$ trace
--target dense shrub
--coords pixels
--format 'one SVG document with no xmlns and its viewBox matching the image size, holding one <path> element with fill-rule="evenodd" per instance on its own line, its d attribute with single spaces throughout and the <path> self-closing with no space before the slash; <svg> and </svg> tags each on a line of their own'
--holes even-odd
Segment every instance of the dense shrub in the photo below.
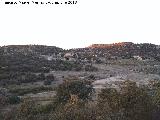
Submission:
<svg viewBox="0 0 160 120">
<path fill-rule="evenodd" d="M 91 84 L 91 82 L 87 81 L 85 81 L 79 80 L 75 78 L 75 80 L 67 80 L 63 82 L 63 83 L 58 86 L 57 91 L 57 100 L 61 103 L 65 103 L 70 99 L 71 95 L 77 95 L 79 99 L 84 100 L 92 99 L 90 98 L 93 96 L 91 96 L 93 92 L 93 88 Z"/>
<path fill-rule="evenodd" d="M 19 120 L 34 120 L 34 118 L 37 112 L 36 111 L 36 105 L 34 101 L 31 101 L 26 99 L 20 106 L 17 111 L 16 119 Z"/>
<path fill-rule="evenodd" d="M 44 83 L 44 85 L 51 85 L 52 81 L 50 80 L 45 80 Z"/>
<path fill-rule="evenodd" d="M 60 107 L 53 112 L 52 113 L 50 117 L 50 120 L 97 120 L 96 108 L 93 106 L 87 106 L 89 105 L 82 106 L 76 105 L 78 104 L 72 104 L 68 103 L 65 105 Z"/>
<path fill-rule="evenodd" d="M 107 118 L 113 120 L 151 120 L 152 118 L 152 110 L 153 112 L 151 98 L 147 93 L 145 90 L 145 89 L 137 87 L 136 84 L 129 81 L 126 81 L 121 89 L 121 91 L 119 92 L 115 89 L 113 88 L 109 88 L 103 89 L 101 93 L 99 94 L 98 105 L 101 118 L 101 120 L 105 120 L 105 118 Z"/>
<path fill-rule="evenodd" d="M 21 99 L 20 101 L 20 97 L 13 95 L 11 96 L 9 96 L 8 99 L 9 104 L 16 104 L 20 103 Z"/>
<path fill-rule="evenodd" d="M 53 101 L 53 102 L 46 105 L 40 105 L 30 99 L 27 99 L 21 103 L 17 110 L 15 114 L 9 113 L 6 118 L 11 118 L 3 120 L 10 120 L 10 119 L 14 120 L 159 120 L 159 100 L 159 87 L 156 88 L 155 94 L 149 95 L 147 90 L 143 87 L 138 87 L 135 82 L 127 81 L 120 84 L 120 89 L 112 88 L 105 88 L 100 91 L 98 95 L 98 99 L 95 101 L 90 101 L 90 95 L 93 91 L 91 84 L 86 81 L 78 80 L 73 77 L 72 79 L 68 79 L 57 88 L 57 95 Z M 5 117 L 2 114 L 1 117 Z M 13 116 L 16 116 L 15 119 Z"/>
</svg>

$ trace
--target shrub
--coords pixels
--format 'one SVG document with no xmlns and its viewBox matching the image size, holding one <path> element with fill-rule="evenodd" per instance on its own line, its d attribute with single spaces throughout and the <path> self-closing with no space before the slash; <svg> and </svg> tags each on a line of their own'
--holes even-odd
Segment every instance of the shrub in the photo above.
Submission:
<svg viewBox="0 0 160 120">
<path fill-rule="evenodd" d="M 17 111 L 16 120 L 36 120 L 34 118 L 37 113 L 36 109 L 36 105 L 35 102 L 28 99 L 24 100 L 24 101 L 19 107 Z"/>
<path fill-rule="evenodd" d="M 6 96 L 0 94 L 0 107 L 4 106 L 8 104 L 7 100 L 8 102 L 8 100 Z"/>
<path fill-rule="evenodd" d="M 20 103 L 21 100 L 20 99 L 18 96 L 12 95 L 13 96 L 9 96 L 8 99 L 9 104 L 16 104 Z"/>
<path fill-rule="evenodd" d="M 57 100 L 61 103 L 65 103 L 70 99 L 71 95 L 77 95 L 79 99 L 84 100 L 84 101 L 90 99 L 91 99 L 91 95 L 93 92 L 93 88 L 91 84 L 92 83 L 88 81 L 74 80 L 67 80 L 65 81 L 61 84 L 58 86 L 57 91 Z"/>
<path fill-rule="evenodd" d="M 113 120 L 151 120 L 152 112 L 152 105 L 151 98 L 145 90 L 145 89 L 137 87 L 135 83 L 128 81 L 127 80 L 121 88 L 120 92 L 119 92 L 114 88 L 107 88 L 103 89 L 99 95 L 98 100 L 98 106 L 100 114 L 101 120 L 107 120 L 104 118 L 107 118 Z"/>
<path fill-rule="evenodd" d="M 68 103 L 64 106 L 62 106 L 57 109 L 52 113 L 50 118 L 52 118 L 49 120 L 99 120 L 97 119 L 96 108 L 85 105 L 86 106 L 80 106 L 76 104 L 72 104 Z"/>
<path fill-rule="evenodd" d="M 46 76 L 46 80 L 54 81 L 55 80 L 55 76 L 51 74 L 50 74 Z"/>
<path fill-rule="evenodd" d="M 52 81 L 50 80 L 45 80 L 44 83 L 44 85 L 51 85 Z"/>
</svg>

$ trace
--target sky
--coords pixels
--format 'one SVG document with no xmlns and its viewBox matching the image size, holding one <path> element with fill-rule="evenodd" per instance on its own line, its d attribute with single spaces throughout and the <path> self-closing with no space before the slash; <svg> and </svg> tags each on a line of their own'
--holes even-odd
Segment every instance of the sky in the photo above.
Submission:
<svg viewBox="0 0 160 120">
<path fill-rule="evenodd" d="M 35 44 L 55 46 L 68 49 L 69 48 L 77 48 L 89 46 L 91 44 L 103 43 L 105 44 L 109 43 L 124 42 L 145 43 L 149 43 L 160 44 L 160 0 L 77 0 L 77 4 L 67 5 L 68 4 L 54 5 L 34 5 L 36 4 L 24 5 L 19 4 L 17 5 L 5 5 L 4 2 L 7 1 L 21 1 L 19 0 L 0 0 L 0 45 L 10 45 L 14 44 L 18 45 L 29 44 Z M 34 0 L 37 1 L 57 1 L 63 3 L 68 0 Z M 35 1 L 33 0 L 20 0 L 23 1 Z"/>
</svg>

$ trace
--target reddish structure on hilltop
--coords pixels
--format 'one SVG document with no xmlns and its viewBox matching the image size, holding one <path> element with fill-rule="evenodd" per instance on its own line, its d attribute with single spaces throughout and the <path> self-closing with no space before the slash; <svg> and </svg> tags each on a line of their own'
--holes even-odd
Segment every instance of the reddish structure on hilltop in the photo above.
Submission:
<svg viewBox="0 0 160 120">
<path fill-rule="evenodd" d="M 107 44 L 93 44 L 87 48 L 108 48 L 114 46 L 122 46 L 134 44 L 131 42 L 118 42 L 120 43 Z"/>
</svg>

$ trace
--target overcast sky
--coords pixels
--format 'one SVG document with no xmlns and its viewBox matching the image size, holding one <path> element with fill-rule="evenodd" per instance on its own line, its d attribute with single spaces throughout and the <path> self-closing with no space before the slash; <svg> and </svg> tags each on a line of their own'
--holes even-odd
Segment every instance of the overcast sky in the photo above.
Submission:
<svg viewBox="0 0 160 120">
<path fill-rule="evenodd" d="M 4 5 L 3 2 L 6 1 L 14 1 L 12 0 L 0 0 L 0 45 L 23 44 L 37 44 L 52 45 L 64 48 L 71 48 L 84 47 L 89 45 L 93 43 L 109 43 L 127 41 L 131 41 L 137 43 L 151 43 L 160 44 L 160 0 L 76 0 L 78 1 L 76 5 Z"/>
</svg>

